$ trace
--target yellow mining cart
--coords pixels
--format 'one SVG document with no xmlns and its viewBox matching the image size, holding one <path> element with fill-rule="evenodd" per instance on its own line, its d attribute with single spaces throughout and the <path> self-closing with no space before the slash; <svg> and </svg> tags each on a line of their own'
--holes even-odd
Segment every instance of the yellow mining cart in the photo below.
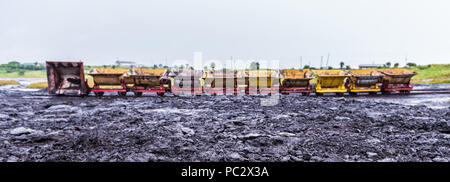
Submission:
<svg viewBox="0 0 450 182">
<path fill-rule="evenodd" d="M 302 95 L 309 95 L 309 94 L 312 90 L 310 84 L 310 80 L 313 79 L 313 75 L 309 69 L 283 69 L 285 70 L 280 70 L 281 93 L 285 94 L 294 93 L 302 93 Z"/>
<path fill-rule="evenodd" d="M 237 88 L 238 88 L 237 81 L 237 71 L 233 70 L 211 70 L 209 71 L 205 71 L 203 76 L 204 82 L 204 90 L 209 93 L 213 95 L 217 94 L 218 93 L 231 93 L 236 94 L 238 93 Z"/>
<path fill-rule="evenodd" d="M 348 85 L 349 93 L 353 95 L 354 95 L 358 92 L 369 92 L 369 94 L 375 94 L 380 91 L 380 89 L 377 83 L 381 83 L 381 79 L 384 75 L 382 74 L 376 70 L 372 69 L 365 69 L 363 70 L 348 70 L 349 76 Z"/>
<path fill-rule="evenodd" d="M 171 85 L 171 92 L 176 96 L 182 93 L 201 95 L 203 92 L 202 81 L 203 83 L 202 75 L 203 77 L 203 71 L 201 70 L 187 70 L 181 69 L 183 70 L 175 70 L 171 71 L 170 75 Z"/>
<path fill-rule="evenodd" d="M 96 68 L 92 70 L 91 70 L 89 74 L 87 74 L 93 77 L 94 85 L 91 91 L 97 96 L 103 96 L 104 92 L 116 92 L 121 96 L 122 96 L 126 95 L 127 89 L 126 84 L 124 78 L 124 74 L 127 74 L 128 70 L 129 69 L 117 68 Z M 115 88 L 101 88 L 101 86 L 111 86 Z"/>
<path fill-rule="evenodd" d="M 280 82 L 279 76 L 279 72 L 275 70 L 249 70 L 248 73 L 249 80 L 248 83 L 248 92 L 249 94 L 266 93 L 270 94 L 273 93 L 279 93 L 279 85 L 280 87 L 279 80 Z"/>
<path fill-rule="evenodd" d="M 165 82 L 169 82 L 169 80 L 167 76 L 167 71 L 166 69 L 142 68 L 134 68 L 131 74 L 127 76 L 127 80 L 132 81 L 134 85 L 131 89 L 131 91 L 133 91 L 136 96 L 141 96 L 143 92 L 150 92 L 157 93 L 157 95 L 162 96 L 166 92 L 166 88 L 164 86 Z"/>
<path fill-rule="evenodd" d="M 398 91 L 404 93 L 409 93 L 413 88 L 413 87 L 410 83 L 411 78 L 418 73 L 402 68 L 394 68 L 392 69 L 379 69 L 377 70 L 383 74 L 384 74 L 382 82 L 382 86 L 381 91 L 386 94 L 391 92 L 394 91 Z"/>
<path fill-rule="evenodd" d="M 347 92 L 347 88 L 345 86 L 345 82 L 348 77 L 347 73 L 341 70 L 313 70 L 313 71 L 317 76 L 317 82 L 315 87 L 316 95 L 323 95 L 323 93 L 335 93 L 338 95 L 343 95 L 343 93 Z"/>
</svg>

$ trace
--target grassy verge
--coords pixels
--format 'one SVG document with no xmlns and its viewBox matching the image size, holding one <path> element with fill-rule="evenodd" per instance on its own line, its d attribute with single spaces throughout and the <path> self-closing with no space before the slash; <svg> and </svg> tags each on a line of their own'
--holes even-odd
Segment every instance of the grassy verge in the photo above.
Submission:
<svg viewBox="0 0 450 182">
<path fill-rule="evenodd" d="M 0 77 L 15 77 L 32 78 L 46 78 L 46 70 L 23 70 L 12 72 L 9 73 L 5 70 L 4 69 L 0 69 Z M 21 72 L 22 71 L 22 74 Z"/>
<path fill-rule="evenodd" d="M 34 88 L 47 88 L 48 85 L 47 82 L 34 82 L 36 83 L 32 83 L 27 86 L 27 87 Z"/>
<path fill-rule="evenodd" d="M 450 64 L 431 64 L 431 65 L 412 67 L 408 69 L 417 72 L 418 74 L 413 77 L 411 81 L 414 83 L 430 83 L 435 84 L 450 83 Z"/>
<path fill-rule="evenodd" d="M 20 83 L 18 81 L 12 80 L 0 80 L 0 85 L 17 85 Z"/>
</svg>

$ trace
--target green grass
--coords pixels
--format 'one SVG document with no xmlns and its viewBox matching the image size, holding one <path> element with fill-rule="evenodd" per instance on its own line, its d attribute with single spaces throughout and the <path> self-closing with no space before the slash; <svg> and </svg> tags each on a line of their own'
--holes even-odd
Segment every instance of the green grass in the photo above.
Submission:
<svg viewBox="0 0 450 182">
<path fill-rule="evenodd" d="M 20 70 L 23 71 L 23 75 L 20 75 L 20 72 L 18 71 L 13 72 L 9 73 L 4 69 L 0 69 L 0 77 L 15 77 L 32 78 L 46 78 L 46 70 Z"/>
<path fill-rule="evenodd" d="M 32 83 L 27 86 L 27 87 L 34 88 L 47 88 L 48 85 L 47 82 L 34 82 L 36 83 Z"/>
<path fill-rule="evenodd" d="M 435 84 L 450 83 L 450 64 L 433 64 L 429 65 L 423 66 L 418 66 L 409 68 L 407 69 L 417 72 L 418 74 L 413 77 L 411 81 L 414 83 L 431 83 Z"/>
</svg>

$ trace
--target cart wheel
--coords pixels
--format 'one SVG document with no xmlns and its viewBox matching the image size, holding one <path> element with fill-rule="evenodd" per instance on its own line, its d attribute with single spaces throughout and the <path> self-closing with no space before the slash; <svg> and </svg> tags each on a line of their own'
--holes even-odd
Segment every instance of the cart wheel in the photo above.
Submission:
<svg viewBox="0 0 450 182">
<path fill-rule="evenodd" d="M 400 91 L 400 93 L 405 94 L 410 94 L 410 91 L 406 90 L 402 90 L 404 91 Z"/>
<path fill-rule="evenodd" d="M 164 96 L 164 92 L 157 92 L 157 95 L 160 96 Z"/>
<path fill-rule="evenodd" d="M 344 93 L 336 93 L 337 96 L 344 96 Z"/>
<path fill-rule="evenodd" d="M 350 95 L 355 96 L 358 94 L 355 92 L 349 92 Z"/>
<path fill-rule="evenodd" d="M 385 95 L 389 95 L 391 93 L 388 91 L 382 91 L 382 94 Z"/>
<path fill-rule="evenodd" d="M 94 92 L 95 96 L 103 96 L 104 94 L 104 92 Z"/>
<path fill-rule="evenodd" d="M 377 95 L 377 92 L 369 92 L 369 95 Z"/>
<path fill-rule="evenodd" d="M 134 92 L 134 95 L 137 97 L 139 97 L 143 95 L 143 92 Z"/>
<path fill-rule="evenodd" d="M 118 92 L 118 95 L 121 96 L 126 96 L 127 93 L 125 92 Z"/>
<path fill-rule="evenodd" d="M 303 96 L 309 96 L 311 94 L 307 92 L 303 92 L 302 95 Z"/>
<path fill-rule="evenodd" d="M 325 94 L 321 93 L 317 93 L 316 91 L 316 96 L 323 96 Z"/>
</svg>

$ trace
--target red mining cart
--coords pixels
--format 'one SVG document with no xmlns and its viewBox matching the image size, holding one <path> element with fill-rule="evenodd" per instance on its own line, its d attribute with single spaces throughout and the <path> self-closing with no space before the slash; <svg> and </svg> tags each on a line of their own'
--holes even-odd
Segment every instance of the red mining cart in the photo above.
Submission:
<svg viewBox="0 0 450 182">
<path fill-rule="evenodd" d="M 209 70 L 211 71 L 204 72 L 204 77 L 203 75 L 204 83 L 204 88 L 205 92 L 212 94 L 210 95 L 222 94 L 226 94 L 230 93 L 234 94 L 238 94 L 239 92 L 237 84 L 237 79 L 236 75 L 237 71 L 225 70 Z"/>
<path fill-rule="evenodd" d="M 86 80 L 84 76 L 84 69 L 83 62 L 57 62 L 47 61 L 46 64 L 47 75 L 48 85 L 48 94 L 65 95 L 89 95 L 89 88 Z"/>
<path fill-rule="evenodd" d="M 411 78 L 418 73 L 405 69 L 397 68 L 395 69 L 381 69 L 377 70 L 384 74 L 381 89 L 382 93 L 387 94 L 394 91 L 398 91 L 402 93 L 409 93 L 413 88 L 413 87 L 410 83 Z"/>
<path fill-rule="evenodd" d="M 165 69 L 140 68 L 134 68 L 132 74 L 131 74 L 125 77 L 126 82 L 134 83 L 133 84 L 132 88 L 131 86 L 131 91 L 134 92 L 135 96 L 141 96 L 143 92 L 148 92 L 157 93 L 158 96 L 163 96 L 167 89 L 163 86 L 167 83 L 168 78 L 167 75 L 167 70 Z"/>
<path fill-rule="evenodd" d="M 91 70 L 89 74 L 88 75 L 92 76 L 94 84 L 93 88 L 90 90 L 97 96 L 103 96 L 105 92 L 116 92 L 121 96 L 125 96 L 128 90 L 127 87 L 126 83 L 124 79 L 124 74 L 128 73 L 128 69 L 120 68 L 96 68 L 92 70 Z"/>
<path fill-rule="evenodd" d="M 203 94 L 202 80 L 203 72 L 202 70 L 175 70 L 177 71 L 173 71 L 168 75 L 170 75 L 171 85 L 171 91 L 174 95 L 178 95 L 182 93 L 199 95 Z"/>
<path fill-rule="evenodd" d="M 313 79 L 313 76 L 309 69 L 283 69 L 285 70 L 280 70 L 280 77 L 281 87 L 280 91 L 282 94 L 297 93 L 302 93 L 302 95 L 308 95 L 312 92 L 312 88 L 310 84 L 310 80 Z"/>
</svg>

